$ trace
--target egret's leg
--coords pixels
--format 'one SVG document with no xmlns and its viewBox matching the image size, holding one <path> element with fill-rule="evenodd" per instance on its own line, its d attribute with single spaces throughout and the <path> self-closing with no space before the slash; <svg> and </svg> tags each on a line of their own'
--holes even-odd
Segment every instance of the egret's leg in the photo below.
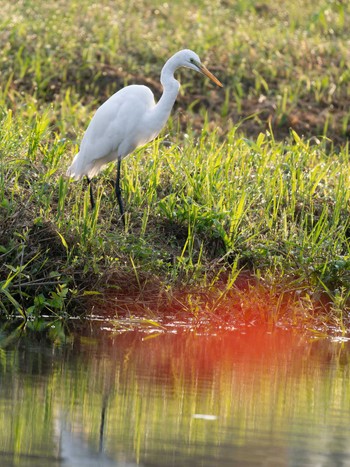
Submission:
<svg viewBox="0 0 350 467">
<path fill-rule="evenodd" d="M 95 202 L 93 192 L 91 180 L 88 176 L 86 177 L 89 185 L 90 196 L 91 208 L 94 209 L 95 207 Z"/>
<path fill-rule="evenodd" d="M 124 210 L 123 203 L 121 194 L 120 183 L 120 173 L 121 163 L 121 159 L 118 159 L 117 168 L 117 174 L 115 187 L 115 191 L 119 206 L 122 219 L 125 225 Z"/>
</svg>

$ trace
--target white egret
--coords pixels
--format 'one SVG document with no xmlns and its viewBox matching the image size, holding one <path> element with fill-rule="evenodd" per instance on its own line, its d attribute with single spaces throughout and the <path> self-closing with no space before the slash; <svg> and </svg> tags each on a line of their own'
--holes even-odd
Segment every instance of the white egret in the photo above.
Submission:
<svg viewBox="0 0 350 467">
<path fill-rule="evenodd" d="M 90 196 L 92 207 L 94 207 L 94 201 L 91 183 L 91 179 L 100 172 L 105 165 L 117 159 L 117 173 L 115 190 L 122 218 L 124 222 L 124 211 L 120 187 L 120 169 L 122 159 L 128 155 L 138 147 L 144 145 L 152 140 L 160 133 L 168 118 L 179 91 L 180 84 L 174 77 L 174 72 L 181 67 L 186 67 L 202 73 L 211 79 L 218 86 L 223 87 L 220 82 L 201 62 L 197 54 L 191 50 L 185 49 L 176 53 L 167 61 L 162 69 L 160 80 L 163 87 L 163 94 L 156 104 L 152 90 L 143 85 L 130 85 L 118 91 L 97 109 L 82 139 L 79 152 L 75 156 L 71 165 L 67 171 L 67 175 L 77 180 L 86 175 L 90 186 Z"/>
</svg>

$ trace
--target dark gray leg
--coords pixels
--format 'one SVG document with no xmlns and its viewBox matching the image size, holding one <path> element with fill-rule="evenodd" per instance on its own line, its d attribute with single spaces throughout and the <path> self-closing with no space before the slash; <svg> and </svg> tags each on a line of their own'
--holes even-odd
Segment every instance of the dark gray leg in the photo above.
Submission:
<svg viewBox="0 0 350 467">
<path fill-rule="evenodd" d="M 124 209 L 123 204 L 121 193 L 120 184 L 120 173 L 121 163 L 121 159 L 118 159 L 117 168 L 117 174 L 115 187 L 115 191 L 119 206 L 120 210 L 120 212 L 124 225 L 125 225 Z"/>
<path fill-rule="evenodd" d="M 106 412 L 108 400 L 108 395 L 104 395 L 102 403 L 101 417 L 100 428 L 100 433 L 99 448 L 99 452 L 102 453 L 104 449 L 104 443 L 105 441 L 104 436 L 105 432 Z"/>
<path fill-rule="evenodd" d="M 90 179 L 88 176 L 86 177 L 89 185 L 90 196 L 91 208 L 94 209 L 95 207 L 95 202 L 92 188 L 92 184 Z"/>
</svg>

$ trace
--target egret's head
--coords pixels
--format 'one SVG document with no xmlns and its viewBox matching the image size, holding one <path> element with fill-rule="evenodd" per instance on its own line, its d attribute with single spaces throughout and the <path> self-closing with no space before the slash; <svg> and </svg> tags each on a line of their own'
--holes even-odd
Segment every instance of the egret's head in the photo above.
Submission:
<svg viewBox="0 0 350 467">
<path fill-rule="evenodd" d="M 223 87 L 222 83 L 202 64 L 200 58 L 196 53 L 189 49 L 185 49 L 178 52 L 174 55 L 177 63 L 177 67 L 183 66 L 192 69 L 205 75 L 209 78 L 216 84 L 221 87 Z"/>
<path fill-rule="evenodd" d="M 205 75 L 209 78 L 216 84 L 221 87 L 223 87 L 222 83 L 202 64 L 198 55 L 194 52 L 190 50 L 185 50 L 186 56 L 186 63 L 184 66 L 195 70 Z"/>
</svg>

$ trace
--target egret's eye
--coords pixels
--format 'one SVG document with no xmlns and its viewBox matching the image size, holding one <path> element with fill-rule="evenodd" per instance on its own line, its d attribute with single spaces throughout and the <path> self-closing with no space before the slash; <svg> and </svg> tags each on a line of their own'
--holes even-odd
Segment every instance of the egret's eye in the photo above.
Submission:
<svg viewBox="0 0 350 467">
<path fill-rule="evenodd" d="M 200 68 L 198 63 L 194 58 L 190 58 L 189 61 L 191 64 L 191 65 L 195 66 L 195 68 L 199 70 Z"/>
</svg>

